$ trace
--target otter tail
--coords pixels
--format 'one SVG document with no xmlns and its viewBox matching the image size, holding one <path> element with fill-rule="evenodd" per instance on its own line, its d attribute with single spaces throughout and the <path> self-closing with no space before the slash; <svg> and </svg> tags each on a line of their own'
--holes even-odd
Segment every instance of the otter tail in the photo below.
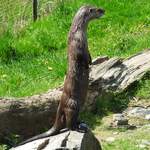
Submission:
<svg viewBox="0 0 150 150">
<path fill-rule="evenodd" d="M 33 141 L 36 140 L 48 137 L 49 136 L 55 135 L 58 134 L 59 130 L 53 127 L 51 129 L 46 132 L 33 137 L 18 144 L 17 146 L 20 146 Z"/>
</svg>

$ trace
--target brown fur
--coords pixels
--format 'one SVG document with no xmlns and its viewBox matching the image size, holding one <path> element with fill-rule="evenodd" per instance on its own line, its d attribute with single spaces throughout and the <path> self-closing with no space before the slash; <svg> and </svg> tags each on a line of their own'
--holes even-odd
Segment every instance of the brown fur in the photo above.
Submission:
<svg viewBox="0 0 150 150">
<path fill-rule="evenodd" d="M 103 15 L 104 11 L 104 10 L 89 6 L 84 6 L 79 9 L 79 10 L 75 16 L 69 33 L 68 40 L 68 69 L 66 77 L 64 84 L 63 92 L 58 108 L 55 122 L 52 128 L 48 131 L 47 132 L 34 137 L 22 143 L 20 144 L 22 144 L 41 138 L 56 134 L 62 129 L 65 128 L 72 129 L 76 129 L 77 127 L 77 121 L 79 113 L 80 110 L 84 103 L 86 99 L 88 87 L 89 79 L 88 81 L 89 75 L 89 64 L 91 64 L 91 58 L 90 54 L 88 50 L 88 45 L 86 32 L 88 23 L 90 20 L 101 17 Z"/>
</svg>

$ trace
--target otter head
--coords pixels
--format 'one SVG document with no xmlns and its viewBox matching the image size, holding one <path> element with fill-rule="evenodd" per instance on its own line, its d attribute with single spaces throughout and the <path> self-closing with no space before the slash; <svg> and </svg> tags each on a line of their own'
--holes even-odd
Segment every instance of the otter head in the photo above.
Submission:
<svg viewBox="0 0 150 150">
<path fill-rule="evenodd" d="M 89 21 L 94 19 L 99 18 L 102 16 L 103 16 L 103 15 L 105 11 L 103 9 L 90 6 L 82 6 L 78 11 L 75 16 L 73 20 L 71 31 L 74 32 L 75 32 L 79 29 L 83 29 L 84 31 L 88 28 L 87 27 Z"/>
<path fill-rule="evenodd" d="M 79 9 L 79 14 L 77 15 L 81 15 L 79 16 L 83 17 L 84 20 L 88 22 L 89 21 L 93 19 L 96 19 L 101 17 L 101 15 L 102 17 L 105 11 L 103 9 L 90 6 L 84 6 Z"/>
</svg>

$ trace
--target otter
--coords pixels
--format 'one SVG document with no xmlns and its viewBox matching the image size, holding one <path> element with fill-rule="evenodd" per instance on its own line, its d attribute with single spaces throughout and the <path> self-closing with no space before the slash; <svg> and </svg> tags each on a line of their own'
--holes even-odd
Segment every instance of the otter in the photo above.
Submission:
<svg viewBox="0 0 150 150">
<path fill-rule="evenodd" d="M 78 11 L 75 16 L 69 32 L 68 39 L 68 69 L 64 83 L 64 86 L 63 91 L 59 105 L 57 111 L 55 123 L 51 129 L 44 133 L 36 136 L 21 143 L 18 145 L 22 145 L 28 142 L 50 136 L 55 135 L 59 133 L 61 129 L 68 128 L 66 129 L 74 130 L 78 128 L 78 118 L 79 112 L 81 109 L 86 99 L 88 89 L 89 77 L 89 66 L 91 63 L 91 58 L 90 54 L 88 50 L 88 45 L 86 31 L 87 33 L 87 28 L 89 21 L 93 20 L 94 19 L 99 18 L 104 14 L 104 10 L 102 9 L 90 6 L 82 6 Z"/>
</svg>

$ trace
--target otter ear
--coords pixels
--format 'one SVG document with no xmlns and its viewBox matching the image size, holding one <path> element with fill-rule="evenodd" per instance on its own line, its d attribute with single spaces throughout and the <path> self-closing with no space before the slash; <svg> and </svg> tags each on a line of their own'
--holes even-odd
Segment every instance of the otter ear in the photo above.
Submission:
<svg viewBox="0 0 150 150">
<path fill-rule="evenodd" d="M 90 8 L 89 11 L 91 13 L 95 10 L 92 8 Z"/>
</svg>

